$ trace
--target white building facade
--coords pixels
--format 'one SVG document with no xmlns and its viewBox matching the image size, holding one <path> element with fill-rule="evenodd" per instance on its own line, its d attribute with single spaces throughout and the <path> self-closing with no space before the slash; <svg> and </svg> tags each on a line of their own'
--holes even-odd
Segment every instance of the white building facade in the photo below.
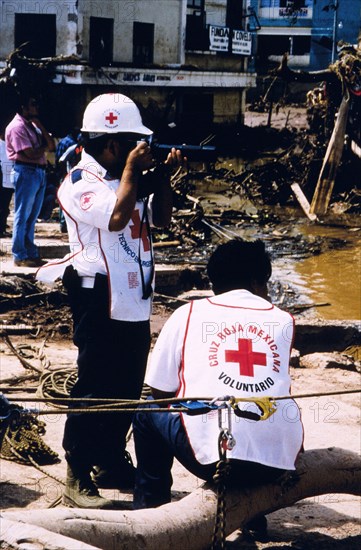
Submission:
<svg viewBox="0 0 361 550">
<path fill-rule="evenodd" d="M 67 106 L 66 124 L 79 125 L 79 117 L 86 103 L 97 94 L 109 91 L 117 91 L 128 95 L 138 102 L 150 119 L 158 116 L 163 122 L 178 124 L 181 120 L 198 128 L 200 124 L 231 124 L 243 121 L 246 88 L 255 86 L 256 75 L 247 72 L 247 61 L 252 52 L 252 35 L 246 30 L 249 0 L 69 0 L 61 1 L 39 0 L 5 0 L 0 3 L 0 60 L 4 67 L 6 59 L 14 49 L 25 43 L 22 53 L 29 58 L 47 58 L 75 55 L 80 61 L 56 66 L 49 95 L 54 105 L 65 102 Z"/>
</svg>

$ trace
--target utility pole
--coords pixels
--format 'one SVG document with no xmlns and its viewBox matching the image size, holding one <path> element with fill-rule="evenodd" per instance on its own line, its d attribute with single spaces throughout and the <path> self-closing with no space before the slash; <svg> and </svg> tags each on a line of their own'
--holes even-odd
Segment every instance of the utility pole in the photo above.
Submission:
<svg viewBox="0 0 361 550">
<path fill-rule="evenodd" d="M 333 25 L 332 48 L 332 56 L 331 60 L 333 64 L 334 63 L 336 58 L 337 50 L 337 24 L 338 16 L 337 18 L 338 13 L 337 13 L 339 5 L 339 0 L 334 0 L 334 4 L 329 6 L 334 10 Z"/>
</svg>

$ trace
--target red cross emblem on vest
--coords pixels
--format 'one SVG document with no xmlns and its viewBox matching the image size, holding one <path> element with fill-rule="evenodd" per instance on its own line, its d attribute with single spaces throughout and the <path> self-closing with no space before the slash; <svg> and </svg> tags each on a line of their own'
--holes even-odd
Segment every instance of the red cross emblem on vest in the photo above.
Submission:
<svg viewBox="0 0 361 550">
<path fill-rule="evenodd" d="M 105 118 L 105 120 L 109 121 L 110 124 L 113 124 L 115 120 L 119 119 L 118 118 L 118 116 L 117 116 L 112 112 L 110 112 Z"/>
<path fill-rule="evenodd" d="M 238 350 L 225 350 L 225 362 L 234 362 L 239 364 L 240 375 L 254 377 L 254 365 L 267 366 L 266 354 L 259 352 L 254 352 L 252 349 L 252 339 L 238 339 Z"/>
<path fill-rule="evenodd" d="M 133 225 L 130 225 L 131 235 L 132 239 L 141 239 L 142 241 L 144 251 L 146 252 L 150 250 L 150 243 L 146 223 L 142 223 L 142 230 L 140 235 L 141 219 L 140 221 L 139 209 L 133 211 L 131 218 Z"/>
</svg>

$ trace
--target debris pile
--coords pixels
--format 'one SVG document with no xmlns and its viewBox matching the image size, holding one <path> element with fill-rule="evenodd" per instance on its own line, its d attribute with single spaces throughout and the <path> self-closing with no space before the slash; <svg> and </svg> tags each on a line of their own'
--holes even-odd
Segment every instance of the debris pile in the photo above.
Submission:
<svg viewBox="0 0 361 550">
<path fill-rule="evenodd" d="M 241 151 L 242 159 L 242 167 L 239 171 L 223 168 L 222 163 L 209 166 L 200 170 L 182 171 L 173 181 L 175 211 L 172 224 L 168 230 L 155 235 L 156 241 L 178 241 L 183 245 L 188 246 L 211 243 L 212 237 L 212 229 L 209 225 L 228 224 L 238 227 L 248 222 L 260 225 L 279 222 L 285 217 L 279 208 L 276 212 L 272 207 L 299 206 L 291 189 L 291 183 L 297 182 L 311 201 L 316 179 L 320 168 L 326 147 L 316 134 L 306 131 L 275 130 L 271 132 L 273 148 L 265 140 L 263 149 L 259 138 L 261 128 L 256 128 L 254 140 L 258 141 L 258 159 L 249 159 L 245 150 Z M 359 172 L 354 170 L 355 164 L 346 155 L 339 169 L 330 211 L 336 214 L 347 212 L 357 214 L 361 213 L 361 190 L 359 186 Z M 246 141 L 238 137 L 238 146 L 251 143 L 252 128 L 248 128 Z M 209 200 L 207 188 L 211 188 L 216 200 Z M 232 208 L 232 199 L 238 197 L 237 208 Z M 232 147 L 237 148 L 237 142 L 232 139 Z M 270 133 L 263 126 L 265 136 Z"/>
</svg>

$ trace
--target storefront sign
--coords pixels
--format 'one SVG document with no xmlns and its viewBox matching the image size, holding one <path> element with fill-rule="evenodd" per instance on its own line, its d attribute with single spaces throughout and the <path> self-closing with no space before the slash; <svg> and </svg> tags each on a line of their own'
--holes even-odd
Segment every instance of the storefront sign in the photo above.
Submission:
<svg viewBox="0 0 361 550">
<path fill-rule="evenodd" d="M 279 9 L 279 15 L 284 17 L 297 15 L 297 17 L 308 17 L 308 8 L 306 7 L 301 7 L 296 10 L 293 8 L 288 7 L 284 7 Z"/>
<path fill-rule="evenodd" d="M 215 51 L 228 52 L 229 48 L 229 37 L 230 29 L 227 27 L 215 26 L 209 25 L 209 32 L 210 50 Z"/>
<path fill-rule="evenodd" d="M 251 33 L 246 31 L 240 30 L 234 30 L 232 40 L 232 53 L 241 55 L 250 56 L 252 47 L 252 38 Z"/>
<path fill-rule="evenodd" d="M 209 25 L 209 31 L 210 51 L 229 52 L 235 54 L 248 56 L 251 55 L 252 39 L 251 33 L 243 30 L 231 29 L 227 27 L 215 26 Z M 230 52 L 229 48 L 230 38 L 230 34 L 232 37 L 232 48 Z"/>
</svg>

